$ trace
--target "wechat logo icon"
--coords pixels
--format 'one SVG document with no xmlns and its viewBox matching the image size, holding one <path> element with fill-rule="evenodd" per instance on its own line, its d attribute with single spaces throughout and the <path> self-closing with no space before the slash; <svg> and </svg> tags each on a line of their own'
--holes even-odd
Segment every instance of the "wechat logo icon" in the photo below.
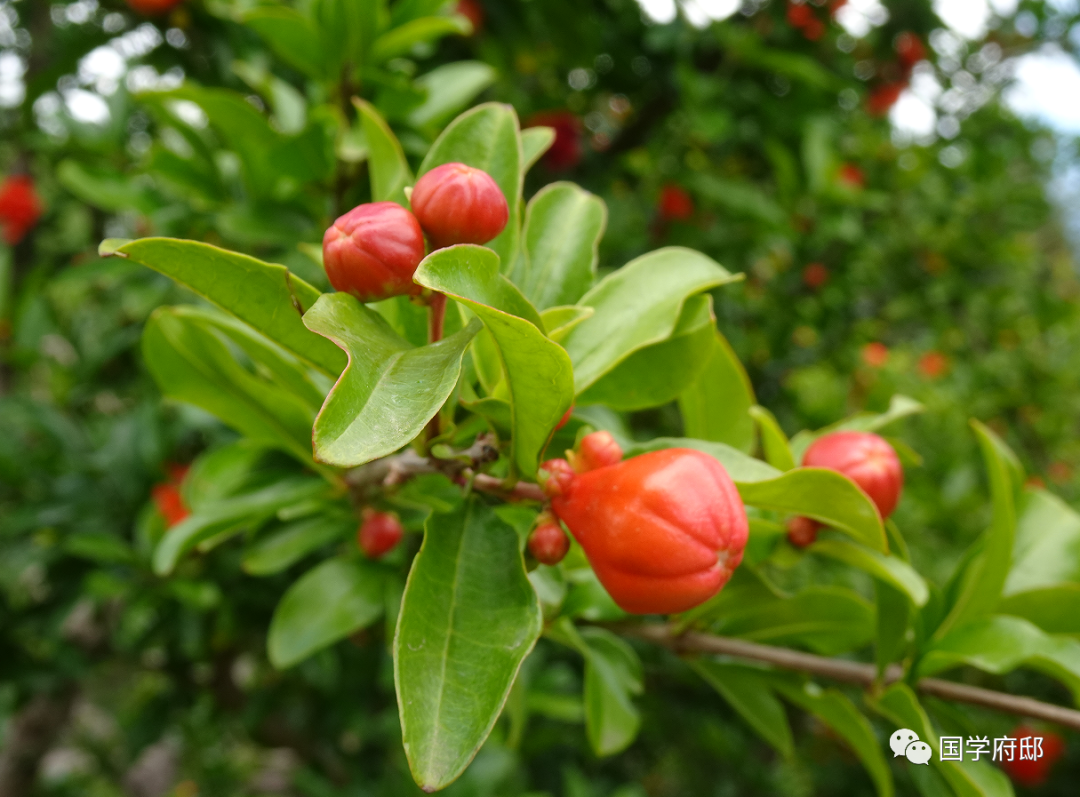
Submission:
<svg viewBox="0 0 1080 797">
<path fill-rule="evenodd" d="M 896 731 L 891 735 L 889 743 L 895 757 L 904 756 L 911 762 L 915 764 L 928 764 L 932 756 L 932 749 L 929 744 L 921 741 L 916 733 L 909 729 L 901 729 Z"/>
</svg>

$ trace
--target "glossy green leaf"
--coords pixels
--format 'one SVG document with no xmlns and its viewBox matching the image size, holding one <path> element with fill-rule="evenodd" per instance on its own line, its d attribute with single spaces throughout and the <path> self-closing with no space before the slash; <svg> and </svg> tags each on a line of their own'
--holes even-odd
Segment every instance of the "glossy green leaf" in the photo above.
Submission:
<svg viewBox="0 0 1080 797">
<path fill-rule="evenodd" d="M 352 531 L 356 531 L 356 520 L 346 515 L 321 513 L 289 523 L 262 536 L 246 548 L 241 565 L 244 571 L 251 575 L 260 576 L 272 575 L 286 569 L 304 557 L 333 541 L 343 539 Z"/>
<path fill-rule="evenodd" d="M 713 348 L 696 380 L 679 396 L 679 408 L 683 418 L 685 435 L 692 438 L 723 443 L 749 454 L 753 450 L 755 441 L 755 424 L 748 411 L 757 402 L 748 376 L 727 340 L 718 330 Z"/>
<path fill-rule="evenodd" d="M 75 160 L 68 159 L 60 162 L 56 168 L 56 177 L 61 185 L 82 201 L 93 207 L 112 212 L 128 211 L 134 209 L 146 214 L 152 213 L 161 202 L 144 181 L 118 171 L 101 168 L 92 169 Z"/>
<path fill-rule="evenodd" d="M 946 617 L 934 634 L 939 639 L 953 629 L 993 611 L 999 601 L 1011 566 L 1016 526 L 1015 488 L 1015 471 L 1011 463 L 1014 457 L 1001 440 L 989 429 L 977 421 L 972 421 L 988 471 L 993 508 L 992 527 L 975 543 L 981 548 L 962 575 L 957 596 Z"/>
<path fill-rule="evenodd" d="M 290 667 L 318 651 L 345 638 L 376 621 L 383 612 L 383 575 L 375 565 L 361 560 L 334 558 L 326 561 L 307 572 L 286 591 L 276 608 L 270 624 L 267 648 L 270 662 L 278 669 Z"/>
<path fill-rule="evenodd" d="M 888 764 L 877 736 L 868 719 L 842 692 L 836 689 L 825 690 L 811 682 L 799 684 L 788 678 L 782 677 L 774 679 L 774 686 L 784 698 L 817 717 L 840 736 L 857 756 L 873 780 L 878 797 L 892 797 L 895 790 Z"/>
<path fill-rule="evenodd" d="M 574 365 L 575 391 L 580 394 L 636 351 L 671 338 L 687 297 L 738 279 L 710 258 L 695 251 L 677 247 L 666 247 L 638 258 L 610 274 L 582 297 L 578 304 L 593 307 L 596 313 L 576 327 L 563 341 Z"/>
<path fill-rule="evenodd" d="M 379 22 L 388 18 L 386 0 L 313 0 L 312 4 L 315 18 L 321 29 L 324 50 L 330 74 L 336 77 L 346 65 L 355 68 L 369 59 L 371 46 L 379 32 Z"/>
<path fill-rule="evenodd" d="M 514 265 L 519 245 L 520 220 L 520 200 L 522 189 L 522 163 L 523 159 L 517 114 L 511 106 L 497 103 L 484 103 L 473 108 L 457 117 L 436 140 L 425 157 L 418 172 L 418 178 L 436 166 L 451 162 L 460 162 L 487 172 L 500 187 L 509 205 L 509 219 L 505 230 L 486 245 L 498 254 L 505 273 Z"/>
<path fill-rule="evenodd" d="M 279 57 L 291 66 L 310 77 L 320 79 L 326 75 L 323 45 L 319 30 L 308 17 L 293 9 L 282 5 L 258 7 L 243 14 L 241 20 L 245 25 L 255 31 Z"/>
<path fill-rule="evenodd" d="M 904 592 L 881 580 L 874 583 L 877 614 L 877 626 L 875 644 L 875 658 L 879 675 L 884 673 L 888 665 L 902 658 L 908 644 L 908 630 L 911 624 L 913 609 L 910 597 Z"/>
<path fill-rule="evenodd" d="M 328 396 L 315 422 L 313 436 L 315 455 L 319 461 L 344 467 L 357 466 L 394 452 L 416 437 L 450 397 L 459 376 L 463 352 L 480 327 L 477 322 L 433 345 L 414 347 L 394 332 L 382 317 L 346 293 L 323 295 L 304 316 L 304 323 L 313 331 L 331 340 L 348 354 L 348 364 Z"/>
<path fill-rule="evenodd" d="M 860 413 L 816 431 L 803 431 L 792 437 L 791 446 L 796 460 L 800 462 L 806 449 L 817 437 L 836 431 L 847 430 L 877 432 L 899 420 L 924 411 L 924 406 L 915 400 L 901 394 L 891 396 L 889 407 L 882 413 Z"/>
<path fill-rule="evenodd" d="M 423 544 L 413 564 L 404 595 L 394 643 L 395 678 L 405 750 L 411 771 L 418 785 L 429 792 L 443 788 L 460 775 L 486 739 L 503 708 L 518 671 L 541 631 L 542 617 L 540 603 L 526 575 L 516 532 L 475 496 L 454 513 L 429 516 Z"/>
<path fill-rule="evenodd" d="M 860 569 L 903 592 L 915 605 L 920 607 L 926 604 L 929 597 L 929 591 L 925 581 L 913 567 L 897 557 L 885 555 L 877 551 L 839 539 L 820 539 L 807 549 L 812 553 L 834 559 Z"/>
<path fill-rule="evenodd" d="M 756 422 L 761 435 L 762 444 L 766 460 L 777 469 L 784 471 L 792 470 L 796 465 L 786 436 L 773 415 L 763 407 L 755 405 L 749 408 L 749 413 Z"/>
<path fill-rule="evenodd" d="M 497 74 L 491 66 L 478 61 L 456 61 L 435 68 L 414 80 L 414 87 L 427 95 L 421 104 L 409 112 L 407 120 L 415 128 L 438 127 L 465 108 L 483 91 L 495 82 Z"/>
<path fill-rule="evenodd" d="M 737 449 L 723 443 L 706 441 L 688 438 L 655 438 L 646 442 L 635 443 L 624 449 L 625 456 L 629 457 L 652 451 L 670 448 L 688 448 L 706 453 L 720 462 L 731 477 L 738 484 L 747 484 L 773 481 L 785 474 L 767 463 L 750 456 Z"/>
<path fill-rule="evenodd" d="M 1015 593 L 1003 598 L 996 609 L 998 613 L 1020 617 L 1032 623 L 1048 633 L 1080 635 L 1080 583 L 1064 583 Z"/>
<path fill-rule="evenodd" d="M 399 141 L 375 107 L 362 99 L 354 98 L 354 103 L 360 115 L 369 150 L 368 166 L 370 173 L 372 200 L 376 202 L 385 201 L 393 201 L 406 207 L 408 206 L 404 191 L 405 187 L 412 185 L 413 181 L 412 173 Z"/>
<path fill-rule="evenodd" d="M 640 728 L 641 716 L 632 699 L 643 691 L 643 672 L 640 660 L 629 643 L 612 633 L 601 628 L 584 628 L 579 632 L 587 647 L 584 694 L 586 733 L 594 753 L 599 756 L 609 756 L 620 752 L 632 743 Z"/>
<path fill-rule="evenodd" d="M 522 241 L 522 256 L 512 276 L 524 295 L 540 310 L 559 305 L 573 305 L 591 286 L 595 278 L 598 259 L 598 247 L 606 226 L 607 210 L 603 200 L 570 182 L 556 182 L 543 187 L 529 202 L 526 208 Z"/>
<path fill-rule="evenodd" d="M 947 782 L 957 797 L 1013 797 L 1014 793 L 1011 785 L 1005 774 L 984 760 L 977 762 L 969 759 L 961 762 L 940 760 L 940 755 L 934 755 L 929 762 Z M 940 751 L 940 738 L 914 693 L 907 684 L 898 683 L 891 685 L 878 699 L 866 698 L 870 707 L 887 718 L 894 727 L 911 729 L 935 751 Z"/>
<path fill-rule="evenodd" d="M 556 136 L 554 128 L 543 126 L 528 127 L 521 131 L 524 161 L 523 170 L 527 173 L 535 164 L 550 148 L 554 143 Z"/>
<path fill-rule="evenodd" d="M 1080 582 L 1080 516 L 1061 499 L 1042 489 L 1025 489 L 1020 498 L 1019 515 L 1013 552 L 1013 563 L 1003 590 L 1005 596 L 1059 584 Z"/>
<path fill-rule="evenodd" d="M 805 645 L 824 655 L 835 655 L 857 649 L 871 640 L 874 634 L 874 613 L 872 605 L 852 590 L 839 587 L 811 586 L 790 597 L 761 597 L 749 603 L 739 602 L 732 595 L 725 599 L 723 591 L 709 611 L 715 619 L 711 627 L 715 633 L 771 644 L 788 645 Z"/>
<path fill-rule="evenodd" d="M 551 339 L 556 342 L 561 342 L 572 329 L 594 313 L 593 308 L 578 306 L 560 306 L 547 308 L 541 312 L 541 318 L 544 328 Z"/>
<path fill-rule="evenodd" d="M 759 736 L 771 745 L 786 758 L 793 756 L 793 742 L 791 729 L 784 708 L 771 689 L 769 683 L 760 670 L 742 665 L 725 664 L 705 659 L 691 661 L 691 666 L 703 677 Z"/>
<path fill-rule="evenodd" d="M 508 388 L 512 419 L 512 459 L 521 475 L 531 476 L 536 473 L 539 457 L 560 419 L 572 403 L 572 372 L 569 358 L 563 349 L 543 334 L 539 315 L 511 282 L 499 273 L 498 258 L 491 250 L 480 246 L 458 245 L 434 252 L 422 261 L 413 278 L 423 286 L 445 293 L 465 305 L 483 321 L 497 346 Z"/>
<path fill-rule="evenodd" d="M 671 337 L 664 341 L 636 351 L 578 395 L 578 405 L 602 404 L 618 411 L 631 411 L 660 406 L 676 399 L 699 376 L 715 344 L 715 320 L 712 310 L 712 297 L 708 294 L 689 297 L 683 307 Z"/>
<path fill-rule="evenodd" d="M 162 238 L 150 238 L 127 242 L 108 240 L 101 244 L 101 254 L 123 257 L 162 273 L 245 322 L 277 344 L 332 376 L 336 376 L 345 367 L 345 357 L 335 346 L 306 329 L 300 314 L 311 307 L 319 297 L 319 291 L 290 272 L 283 266 L 265 263 L 256 259 L 199 242 Z"/>
<path fill-rule="evenodd" d="M 962 664 L 970 665 L 995 674 L 1004 674 L 1025 665 L 1045 673 L 1061 681 L 1072 691 L 1075 701 L 1080 702 L 1080 641 L 1066 637 L 1057 637 L 1047 634 L 1028 621 L 1011 616 L 993 616 L 972 621 L 957 627 L 933 642 L 920 659 L 918 670 L 919 676 L 928 676 Z"/>
<path fill-rule="evenodd" d="M 414 19 L 399 26 L 390 29 L 377 38 L 372 45 L 370 60 L 374 63 L 382 63 L 396 57 L 408 54 L 413 47 L 418 44 L 435 41 L 449 35 L 468 34 L 471 30 L 471 25 L 466 17 L 456 16 L 431 16 Z"/>
<path fill-rule="evenodd" d="M 245 525 L 257 523 L 284 508 L 326 495 L 329 489 L 326 483 L 319 479 L 292 477 L 255 491 L 209 503 L 170 529 L 158 545 L 153 554 L 153 569 L 157 575 L 167 575 L 172 572 L 181 557 L 201 542 L 226 530 L 238 530 Z"/>
<path fill-rule="evenodd" d="M 154 312 L 144 330 L 142 344 L 144 360 L 163 393 L 171 398 L 193 404 L 210 413 L 254 441 L 282 449 L 306 464 L 311 464 L 310 427 L 313 417 L 310 405 L 287 390 L 252 374 L 239 364 L 225 345 L 208 327 L 179 308 L 163 307 Z"/>
</svg>

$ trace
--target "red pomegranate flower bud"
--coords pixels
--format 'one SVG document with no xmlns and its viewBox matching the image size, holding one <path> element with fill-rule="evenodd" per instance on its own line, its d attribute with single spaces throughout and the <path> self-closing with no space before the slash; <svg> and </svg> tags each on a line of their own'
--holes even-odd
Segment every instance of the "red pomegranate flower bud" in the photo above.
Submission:
<svg viewBox="0 0 1080 797">
<path fill-rule="evenodd" d="M 602 585 L 622 609 L 637 614 L 681 612 L 703 603 L 719 591 L 741 561 L 748 534 L 748 518 L 735 486 L 724 468 L 714 458 L 690 449 L 668 449 L 644 454 L 610 466 L 575 475 L 561 494 L 552 497 L 552 508 L 582 546 Z"/>
<path fill-rule="evenodd" d="M 403 529 L 397 516 L 391 513 L 375 511 L 369 507 L 362 510 L 362 522 L 358 531 L 358 545 L 367 557 L 374 559 L 381 557 L 393 549 L 399 542 L 403 535 Z"/>
<path fill-rule="evenodd" d="M 695 208 L 693 200 L 689 193 L 678 185 L 668 184 L 663 187 L 658 202 L 658 210 L 661 219 L 666 221 L 675 220 L 688 220 L 693 216 Z"/>
<path fill-rule="evenodd" d="M 906 80 L 878 85 L 871 93 L 867 101 L 867 109 L 870 114 L 880 116 L 885 115 L 897 101 L 902 93 L 907 87 Z"/>
<path fill-rule="evenodd" d="M 129 7 L 138 13 L 148 16 L 164 14 L 182 3 L 184 0 L 127 0 Z"/>
<path fill-rule="evenodd" d="M 816 290 L 823 286 L 828 281 L 829 273 L 827 267 L 821 263 L 811 263 L 804 268 L 802 276 L 804 284 L 811 289 Z"/>
<path fill-rule="evenodd" d="M 393 202 L 379 202 L 360 205 L 339 218 L 325 233 L 323 241 L 324 266 L 330 282 L 336 290 L 350 293 L 364 303 L 400 295 L 420 294 L 421 287 L 412 282 L 412 276 L 425 254 L 423 233 L 417 220 L 411 212 Z"/>
<path fill-rule="evenodd" d="M 943 375 L 947 372 L 949 365 L 947 357 L 941 353 L 936 351 L 931 351 L 922 355 L 918 362 L 918 369 L 921 375 L 928 379 L 935 379 Z"/>
<path fill-rule="evenodd" d="M 496 182 L 484 171 L 459 163 L 447 163 L 433 169 L 422 176 L 415 185 L 411 197 L 411 205 L 421 227 L 428 236 L 434 249 L 462 243 L 484 244 L 496 237 L 506 226 L 509 216 L 507 200 Z"/>
<path fill-rule="evenodd" d="M 862 350 L 861 355 L 863 362 L 870 367 L 877 368 L 883 367 L 888 361 L 890 352 L 887 347 L 883 344 L 879 342 L 872 342 L 865 345 Z"/>
<path fill-rule="evenodd" d="M 1039 731 L 1021 724 L 1008 735 L 1017 740 L 1017 747 L 1012 760 L 1001 760 L 1001 766 L 1011 779 L 1018 784 L 1027 787 L 1036 787 L 1045 783 L 1053 764 L 1065 753 L 1065 743 L 1059 735 L 1050 731 Z M 1020 757 L 1026 752 L 1030 757 Z M 1036 757 L 1040 751 L 1042 756 Z"/>
<path fill-rule="evenodd" d="M 865 185 L 865 176 L 862 170 L 856 165 L 850 163 L 846 163 L 841 166 L 838 174 L 838 178 L 841 183 L 852 188 L 863 188 Z"/>
<path fill-rule="evenodd" d="M 580 119 L 569 111 L 549 111 L 536 114 L 529 118 L 526 127 L 547 126 L 555 129 L 555 140 L 543 158 L 545 166 L 550 170 L 556 172 L 569 170 L 578 165 L 582 159 L 583 150 L 582 143 L 582 125 Z"/>
<path fill-rule="evenodd" d="M 3 236 L 7 244 L 14 246 L 22 240 L 26 234 L 37 222 L 43 211 L 42 204 L 35 190 L 32 179 L 26 175 L 14 175 L 7 178 L 0 187 L 0 224 L 3 228 Z"/>
<path fill-rule="evenodd" d="M 550 497 L 564 494 L 568 491 L 575 476 L 575 472 L 567 460 L 559 458 L 545 461 L 539 467 L 539 482 L 545 493 Z"/>
<path fill-rule="evenodd" d="M 817 41 L 825 34 L 826 28 L 823 22 L 815 18 L 810 20 L 803 28 L 802 31 L 805 38 L 810 41 Z"/>
<path fill-rule="evenodd" d="M 789 23 L 796 28 L 801 28 L 807 25 L 814 20 L 813 9 L 807 4 L 803 2 L 796 2 L 793 0 L 789 0 L 786 16 Z"/>
<path fill-rule="evenodd" d="M 582 439 L 577 452 L 567 452 L 567 458 L 576 473 L 581 473 L 616 464 L 622 460 L 623 454 L 622 450 L 609 431 L 598 431 L 586 435 Z"/>
<path fill-rule="evenodd" d="M 790 543 L 795 547 L 804 548 L 816 542 L 817 532 L 823 525 L 809 517 L 797 516 L 790 519 L 787 524 L 787 536 Z"/>
<path fill-rule="evenodd" d="M 482 5 L 476 0 L 458 0 L 455 8 L 455 12 L 460 15 L 465 16 L 471 23 L 473 28 L 472 35 L 480 33 L 483 28 L 485 15 Z"/>
<path fill-rule="evenodd" d="M 894 48 L 905 71 L 909 71 L 918 62 L 924 59 L 926 55 L 925 48 L 918 36 L 910 32 L 902 32 L 895 38 Z"/>
<path fill-rule="evenodd" d="M 883 519 L 889 517 L 897 505 L 903 486 L 903 471 L 900 461 L 892 447 L 881 437 L 872 433 L 855 431 L 842 431 L 824 435 L 813 442 L 806 451 L 803 458 L 803 466 L 825 468 L 837 471 L 849 478 L 866 493 L 877 507 Z"/>
<path fill-rule="evenodd" d="M 527 543 L 529 551 L 537 560 L 543 564 L 552 566 L 557 564 L 565 557 L 570 545 L 569 539 L 556 518 L 549 512 L 543 512 L 538 516 L 536 524 L 529 537 Z"/>
<path fill-rule="evenodd" d="M 176 485 L 169 483 L 154 485 L 151 490 L 151 496 L 158 510 L 165 520 L 167 527 L 171 528 L 186 519 L 190 513 Z"/>
</svg>

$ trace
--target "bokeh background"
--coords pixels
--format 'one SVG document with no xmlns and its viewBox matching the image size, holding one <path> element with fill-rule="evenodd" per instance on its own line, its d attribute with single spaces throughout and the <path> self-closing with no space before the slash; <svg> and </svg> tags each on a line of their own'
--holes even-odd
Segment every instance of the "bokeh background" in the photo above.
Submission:
<svg viewBox="0 0 1080 797">
<path fill-rule="evenodd" d="M 0 795 L 23 796 L 416 795 L 404 763 L 384 633 L 353 639 L 283 673 L 265 661 L 265 629 L 288 575 L 246 576 L 226 549 L 170 581 L 154 577 L 145 563 L 151 538 L 184 510 L 175 486 L 186 462 L 234 434 L 190 406 L 162 402 L 138 350 L 141 326 L 155 306 L 194 300 L 161 276 L 95 253 L 103 237 L 193 237 L 286 264 L 317 285 L 327 284 L 313 253 L 332 218 L 367 198 L 367 148 L 347 99 L 355 93 L 375 103 L 417 161 L 446 121 L 476 100 L 512 103 L 524 123 L 555 126 L 557 143 L 527 181 L 526 195 L 556 179 L 572 179 L 605 199 L 611 213 L 600 266 L 609 270 L 658 245 L 694 246 L 748 278 L 716 294 L 718 322 L 749 371 L 759 402 L 773 410 L 787 433 L 827 425 L 858 409 L 882 410 L 896 392 L 927 405 L 899 435 L 910 449 L 907 492 L 897 514 L 919 570 L 940 584 L 988 520 L 986 486 L 967 418 L 982 418 L 1015 448 L 1031 475 L 1073 504 L 1080 500 L 1080 149 L 1080 10 L 1074 0 L 839 0 L 795 2 L 776 0 L 395 0 L 388 15 L 422 4 L 455 20 L 455 33 L 389 50 L 355 83 L 312 73 L 300 41 L 258 23 L 260 7 L 311 3 L 192 0 L 148 16 L 119 0 L 0 0 L 0 475 Z M 531 693 L 528 733 L 501 725 L 453 794 L 612 797 L 696 795 L 863 795 L 872 785 L 843 744 L 810 718 L 798 718 L 796 757 L 782 760 L 752 736 L 722 701 L 655 652 L 648 654 L 643 733 L 627 752 L 602 761 L 589 754 L 581 721 L 579 667 L 544 643 L 530 660 L 545 676 Z M 1017 793 L 1073 795 L 1080 781 L 1080 738 L 1073 736 L 1043 784 Z M 631 435 L 679 434 L 679 415 L 674 406 L 625 418 Z M 984 684 L 1067 701 L 1048 680 L 1017 673 Z M 1008 719 L 988 714 L 973 720 L 980 733 L 1006 733 Z M 795 567 L 776 577 L 794 587 L 805 574 Z M 900 793 L 916 793 L 900 773 Z"/>
</svg>

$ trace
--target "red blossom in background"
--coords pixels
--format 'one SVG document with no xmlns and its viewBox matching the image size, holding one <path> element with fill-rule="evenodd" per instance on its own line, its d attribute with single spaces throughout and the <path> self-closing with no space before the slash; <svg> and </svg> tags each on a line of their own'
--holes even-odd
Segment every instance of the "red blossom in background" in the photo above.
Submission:
<svg viewBox="0 0 1080 797">
<path fill-rule="evenodd" d="M 695 209 L 693 199 L 686 190 L 676 184 L 667 184 L 662 189 L 658 201 L 658 210 L 660 218 L 665 221 L 676 220 L 686 220 L 692 217 Z"/>
<path fill-rule="evenodd" d="M 877 368 L 883 367 L 888 361 L 890 352 L 888 348 L 883 344 L 879 342 L 872 342 L 865 345 L 862 350 L 861 355 L 863 362 L 870 367 Z"/>
<path fill-rule="evenodd" d="M 458 0 L 455 10 L 457 14 L 464 16 L 469 19 L 473 27 L 473 35 L 480 33 L 483 28 L 485 18 L 485 14 L 482 5 L 476 0 Z"/>
<path fill-rule="evenodd" d="M 921 356 L 918 362 L 918 370 L 926 379 L 935 379 L 945 374 L 949 367 L 949 363 L 947 357 L 941 353 L 936 351 L 930 351 Z"/>
<path fill-rule="evenodd" d="M 814 20 L 813 10 L 809 5 L 799 2 L 799 3 L 789 0 L 786 16 L 789 23 L 795 27 L 802 28 Z"/>
<path fill-rule="evenodd" d="M 158 510 L 166 521 L 167 527 L 171 528 L 181 522 L 189 516 L 190 512 L 180 492 L 180 487 L 189 470 L 188 466 L 175 463 L 167 463 L 166 468 L 168 476 L 167 480 L 154 486 L 151 492 L 152 498 Z"/>
<path fill-rule="evenodd" d="M 582 143 L 582 125 L 580 119 L 570 111 L 549 111 L 533 114 L 526 123 L 525 127 L 545 126 L 552 127 L 555 131 L 555 140 L 543 159 L 545 165 L 552 171 L 564 171 L 574 168 L 581 161 L 583 152 Z"/>
<path fill-rule="evenodd" d="M 900 62 L 904 69 L 905 73 L 909 73 L 914 65 L 925 58 L 926 54 L 925 48 L 918 36 L 910 32 L 903 32 L 896 37 L 894 48 L 897 53 Z"/>
<path fill-rule="evenodd" d="M 902 93 L 907 87 L 907 81 L 897 81 L 879 85 L 872 90 L 867 101 L 867 109 L 870 114 L 878 116 L 884 116 L 897 101 Z"/>
<path fill-rule="evenodd" d="M 1033 760 L 1029 759 L 1020 760 L 1018 748 L 1013 761 L 1001 761 L 1001 767 L 1016 784 L 1030 787 L 1042 785 L 1047 780 L 1049 771 L 1053 765 L 1065 752 L 1065 744 L 1060 736 L 1050 731 L 1039 731 L 1020 724 L 1009 735 L 1019 741 L 1026 737 L 1042 737 L 1042 757 Z"/>
<path fill-rule="evenodd" d="M 818 289 L 824 285 L 829 279 L 829 272 L 826 266 L 818 262 L 808 264 L 803 270 L 802 279 L 805 285 L 814 290 Z"/>
<path fill-rule="evenodd" d="M 840 182 L 850 187 L 857 188 L 863 188 L 865 185 L 865 175 L 861 168 L 851 163 L 845 163 L 840 168 L 838 174 L 838 178 Z"/>
<path fill-rule="evenodd" d="M 128 6 L 138 13 L 149 16 L 163 14 L 171 10 L 182 3 L 184 0 L 127 0 Z"/>
<path fill-rule="evenodd" d="M 14 175 L 6 178 L 0 188 L 0 223 L 3 229 L 3 236 L 6 243 L 10 245 L 18 244 L 39 219 L 43 211 L 43 206 L 35 190 L 32 179 L 26 175 Z"/>
</svg>

